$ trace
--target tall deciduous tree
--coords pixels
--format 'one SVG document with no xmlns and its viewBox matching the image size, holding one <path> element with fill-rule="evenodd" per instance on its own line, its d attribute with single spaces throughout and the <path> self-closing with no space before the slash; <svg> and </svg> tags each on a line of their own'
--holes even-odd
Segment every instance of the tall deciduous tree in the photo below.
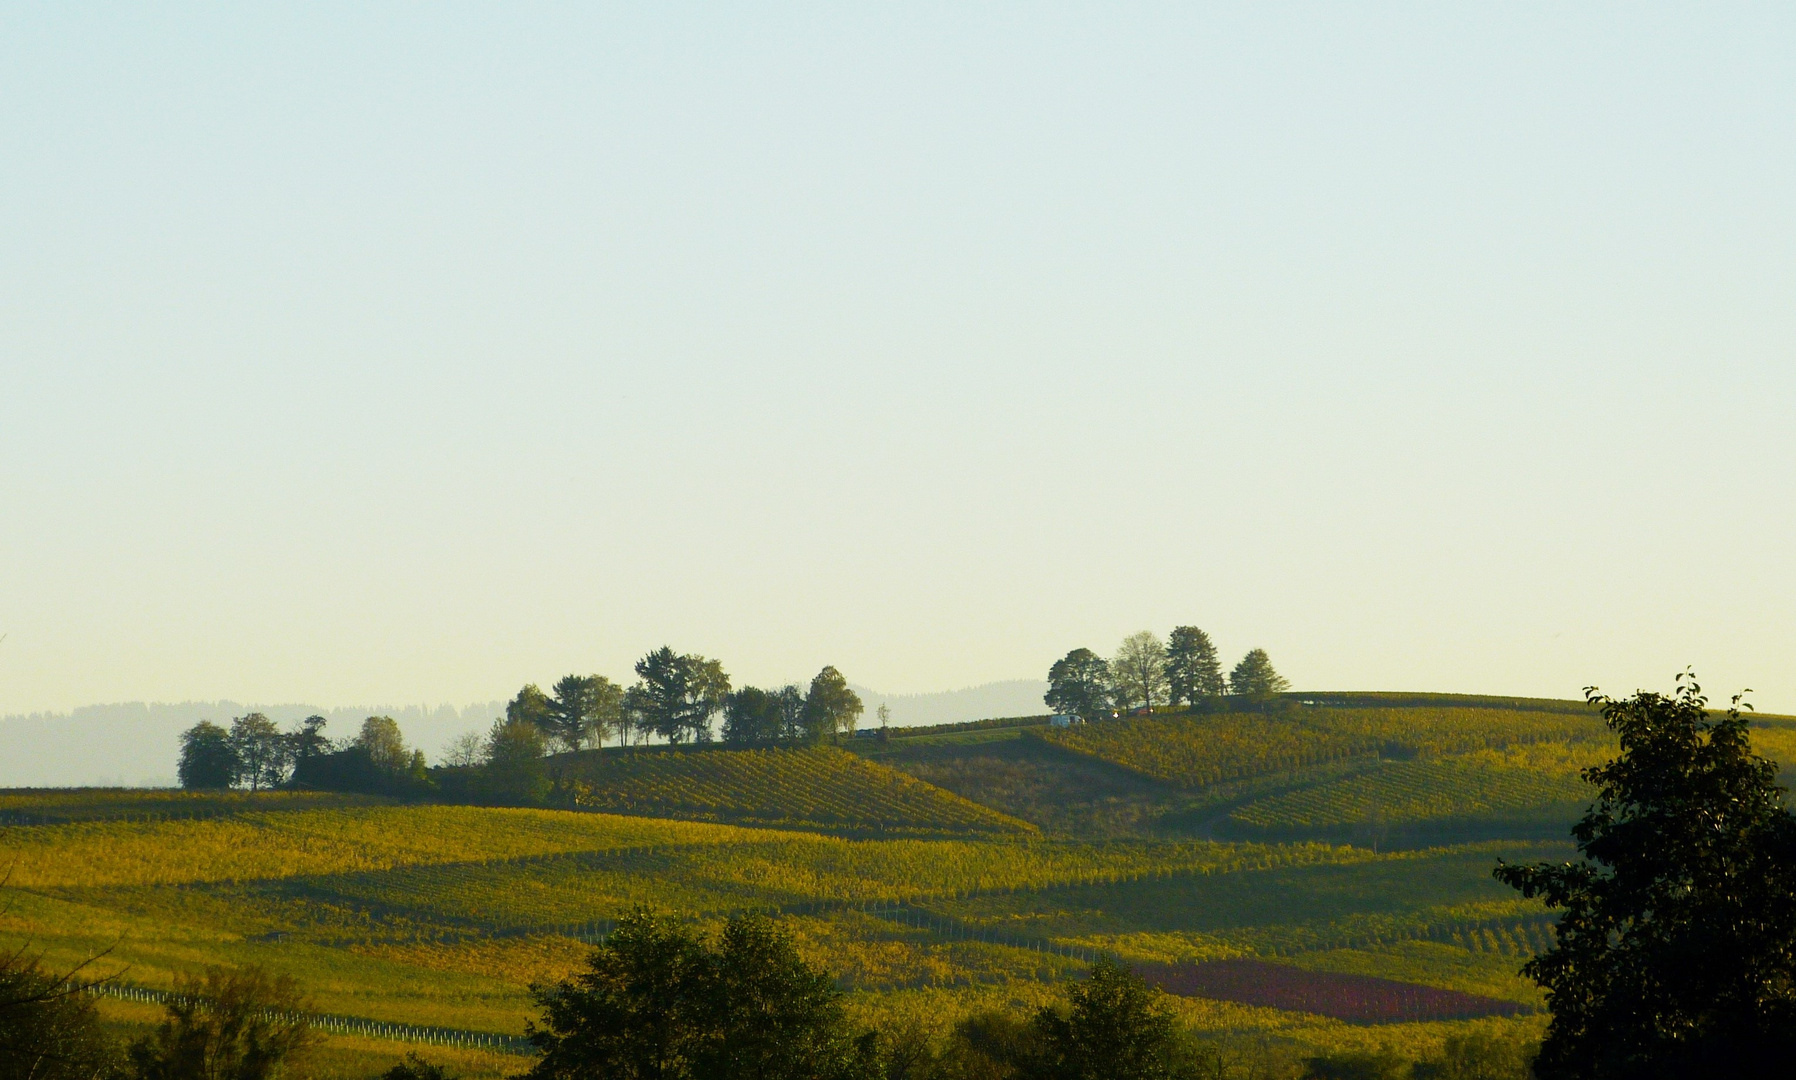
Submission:
<svg viewBox="0 0 1796 1080">
<path fill-rule="evenodd" d="M 1049 689 L 1044 696 L 1045 702 L 1059 713 L 1077 716 L 1089 721 L 1108 714 L 1111 694 L 1111 676 L 1108 662 L 1087 648 L 1076 648 L 1052 665 L 1048 675 Z"/>
<path fill-rule="evenodd" d="M 237 782 L 253 791 L 277 786 L 285 779 L 291 763 L 289 742 L 265 714 L 253 712 L 233 720 L 230 732 L 230 742 L 238 763 Z"/>
<path fill-rule="evenodd" d="M 1290 683 L 1275 670 L 1266 651 L 1256 647 L 1246 654 L 1233 669 L 1230 676 L 1230 692 L 1256 705 L 1264 705 L 1289 689 Z"/>
<path fill-rule="evenodd" d="M 844 676 L 834 666 L 825 666 L 812 680 L 805 698 L 804 722 L 811 741 L 817 742 L 844 734 L 852 735 L 859 717 L 865 709 L 860 698 L 848 685 Z"/>
<path fill-rule="evenodd" d="M 1110 665 L 1118 705 L 1127 708 L 1138 704 L 1150 708 L 1157 702 L 1164 702 L 1167 698 L 1166 650 L 1159 638 L 1150 631 L 1141 631 L 1124 639 Z"/>
<path fill-rule="evenodd" d="M 399 724 L 389 716 L 370 716 L 365 719 L 353 745 L 367 754 L 370 763 L 378 770 L 389 773 L 401 773 L 408 770 L 413 756 L 406 746 Z"/>
<path fill-rule="evenodd" d="M 1226 693 L 1227 685 L 1220 668 L 1217 650 L 1207 633 L 1194 626 L 1181 626 L 1173 628 L 1166 646 L 1166 672 L 1170 702 L 1175 705 L 1183 704 L 1190 707 L 1222 697 Z"/>
<path fill-rule="evenodd" d="M 549 697 L 534 684 L 526 684 L 506 706 L 506 720 L 521 720 L 535 724 L 548 736 L 553 735 L 553 706 Z"/>
<path fill-rule="evenodd" d="M 541 803 L 548 796 L 551 785 L 542 759 L 547 749 L 546 738 L 538 724 L 522 718 L 496 719 L 486 741 L 483 767 L 478 786 L 483 796 L 489 801 L 510 805 L 533 805 Z"/>
<path fill-rule="evenodd" d="M 1497 878 L 1561 911 L 1554 946 L 1522 968 L 1545 989 L 1552 1018 L 1535 1070 L 1543 1080 L 1778 1076 L 1796 1060 L 1796 820 L 1785 808 L 1776 765 L 1753 753 L 1738 697 L 1723 716 L 1712 715 L 1694 679 L 1682 677 L 1671 697 L 1643 691 L 1621 701 L 1586 691 L 1620 739 L 1619 757 L 1584 771 L 1598 798 L 1572 832 L 1584 859 L 1572 864 L 1498 865 Z"/>
<path fill-rule="evenodd" d="M 640 659 L 635 666 L 638 682 L 627 694 L 624 705 L 637 729 L 658 734 L 672 744 L 689 739 L 701 743 L 710 741 L 712 720 L 723 708 L 730 691 L 730 681 L 719 661 L 692 654 L 681 655 L 664 646 Z"/>
<path fill-rule="evenodd" d="M 622 707 L 623 689 L 602 675 L 569 675 L 556 682 L 549 702 L 545 729 L 553 740 L 566 750 L 577 751 L 589 743 L 600 745 L 616 730 Z"/>
<path fill-rule="evenodd" d="M 228 732 L 222 727 L 209 721 L 201 721 L 180 736 L 181 747 L 177 770 L 182 787 L 192 789 L 228 789 L 235 783 L 239 774 L 240 765 Z"/>
<path fill-rule="evenodd" d="M 328 722 L 322 715 L 307 716 L 287 737 L 290 756 L 296 768 L 300 762 L 332 752 L 330 742 L 323 732 Z"/>
<path fill-rule="evenodd" d="M 733 745 L 765 745 L 783 741 L 783 719 L 777 694 L 749 685 L 731 693 L 726 700 L 723 739 L 725 743 Z"/>
</svg>

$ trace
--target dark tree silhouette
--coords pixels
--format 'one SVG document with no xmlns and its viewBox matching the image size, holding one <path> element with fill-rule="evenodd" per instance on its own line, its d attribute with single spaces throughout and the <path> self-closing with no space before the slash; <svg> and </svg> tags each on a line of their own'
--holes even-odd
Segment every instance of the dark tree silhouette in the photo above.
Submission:
<svg viewBox="0 0 1796 1080">
<path fill-rule="evenodd" d="M 1070 991 L 1070 1007 L 1064 1012 L 1043 1008 L 1034 1019 L 1036 1061 L 1025 1063 L 1020 1075 L 1033 1080 L 1197 1080 L 1207 1057 L 1181 1032 L 1161 990 L 1150 986 L 1123 966 L 1107 959 L 1095 964 L 1088 977 Z"/>
<path fill-rule="evenodd" d="M 1051 666 L 1048 678 L 1050 688 L 1044 696 L 1046 704 L 1062 713 L 1078 716 L 1089 721 L 1109 713 L 1111 685 L 1109 664 L 1086 647 L 1073 650 Z"/>
<path fill-rule="evenodd" d="M 198 1078 L 228 1078 L 232 1080 L 268 1080 L 278 1076 L 316 1042 L 297 985 L 290 976 L 271 976 L 258 967 L 235 970 L 211 968 L 202 977 L 178 979 L 178 994 L 166 1003 L 168 1017 L 153 1034 L 137 1041 L 129 1050 L 134 1072 L 140 1080 L 194 1080 Z"/>
<path fill-rule="evenodd" d="M 1217 650 L 1207 633 L 1194 626 L 1180 626 L 1174 628 L 1169 636 L 1166 648 L 1166 672 L 1171 703 L 1194 707 L 1203 702 L 1220 698 L 1227 692 L 1227 685 L 1220 668 Z"/>
<path fill-rule="evenodd" d="M 235 783 L 241 768 L 239 758 L 226 729 L 209 721 L 201 721 L 180 736 L 181 747 L 177 770 L 182 787 L 192 789 L 228 789 Z"/>
<path fill-rule="evenodd" d="M 800 960 L 789 939 L 763 917 L 732 918 L 716 948 L 710 948 L 683 926 L 639 909 L 621 922 L 614 934 L 591 956 L 587 970 L 558 985 L 536 991 L 544 1022 L 529 1027 L 530 1038 L 544 1053 L 527 1075 L 528 1080 L 581 1080 L 596 1076 L 629 1080 L 851 1080 L 871 1076 L 871 1040 L 853 1037 L 832 981 Z"/>
<path fill-rule="evenodd" d="M 97 983 L 80 978 L 86 963 L 60 975 L 45 969 L 39 960 L 21 948 L 0 956 L 0 1077 L 4 1080 L 88 1080 L 115 1075 L 120 1061 L 119 1049 L 108 1036 L 88 989 Z"/>
<path fill-rule="evenodd" d="M 1598 798 L 1572 832 L 1584 859 L 1568 864 L 1498 865 L 1497 878 L 1561 911 L 1555 946 L 1522 968 L 1545 989 L 1553 1018 L 1534 1069 L 1543 1080 L 1777 1076 L 1796 1059 L 1796 820 L 1785 810 L 1774 764 L 1753 753 L 1738 697 L 1721 717 L 1711 713 L 1694 678 L 1682 676 L 1671 697 L 1643 691 L 1623 701 L 1586 691 L 1621 741 L 1617 759 L 1584 771 Z"/>
</svg>

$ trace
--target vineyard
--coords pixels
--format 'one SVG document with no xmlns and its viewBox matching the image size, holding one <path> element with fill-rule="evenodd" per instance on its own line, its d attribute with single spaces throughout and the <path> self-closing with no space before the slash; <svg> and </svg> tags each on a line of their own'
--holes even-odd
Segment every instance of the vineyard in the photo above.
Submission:
<svg viewBox="0 0 1796 1080">
<path fill-rule="evenodd" d="M 1180 787 L 1199 788 L 1337 761 L 1429 758 L 1516 745 L 1602 740 L 1606 733 L 1599 717 L 1588 710 L 1553 712 L 1451 707 L 1395 708 L 1346 708 L 1300 707 L 1270 714 L 1233 713 L 1134 717 L 1041 731 L 1040 738 Z"/>
<path fill-rule="evenodd" d="M 1021 728 L 954 736 L 933 735 L 858 746 L 855 751 L 926 782 L 1024 820 L 1053 834 L 1092 837 L 1153 835 L 1163 818 L 1184 808 L 1187 800 L 1180 791 L 1141 774 L 1026 734 Z"/>
<path fill-rule="evenodd" d="M 1490 878 L 1495 860 L 1565 859 L 1562 814 L 1582 794 L 1575 774 L 1613 751 L 1590 714 L 1552 704 L 1357 698 L 1270 715 L 1150 716 L 1067 729 L 996 723 L 806 750 L 645 749 L 556 756 L 548 768 L 577 805 L 560 809 L 485 808 L 302 793 L 221 794 L 109 791 L 0 793 L 0 861 L 12 876 L 0 914 L 0 946 L 28 940 L 54 964 L 101 953 L 149 998 L 200 965 L 257 963 L 298 977 L 321 1012 L 338 1017 L 332 1052 L 422 1033 L 456 1054 L 503 1043 L 532 1015 L 528 986 L 568 976 L 620 915 L 639 904 L 674 913 L 712 931 L 732 912 L 769 912 L 794 934 L 802 953 L 836 974 L 856 1016 L 936 1030 L 973 1010 L 1044 1005 L 1099 956 L 1147 966 L 1176 994 L 1177 1015 L 1201 1033 L 1275 1042 L 1293 1051 L 1394 1045 L 1425 1053 L 1453 1032 L 1537 1025 L 1540 995 L 1515 969 L 1551 942 L 1551 914 Z M 1784 761 L 1796 750 L 1796 725 L 1754 727 L 1763 749 Z M 1474 844 L 1438 832 L 1405 848 L 1396 834 L 1426 825 L 1465 827 Z M 493 1077 L 516 1063 L 467 1064 L 460 1076 Z M 109 999 L 109 1011 L 149 1006 Z"/>
<path fill-rule="evenodd" d="M 1143 965 L 1139 972 L 1151 983 L 1173 993 L 1316 1014 L 1360 1024 L 1513 1016 L 1522 1010 L 1514 1002 L 1369 976 L 1310 971 L 1286 965 L 1246 959 L 1235 959 L 1182 964 Z"/>
<path fill-rule="evenodd" d="M 303 791 L 221 792 L 170 789 L 88 788 L 84 789 L 26 789 L 0 790 L 0 824 L 27 825 L 70 823 L 80 821 L 152 821 L 206 818 L 269 810 L 322 809 L 385 805 L 392 801 L 374 796 Z"/>
<path fill-rule="evenodd" d="M 1255 800 L 1231 812 L 1226 821 L 1244 835 L 1332 835 L 1355 829 L 1484 824 L 1517 827 L 1538 823 L 1551 835 L 1564 835 L 1590 797 L 1590 788 L 1575 776 L 1473 760 L 1451 759 L 1442 761 L 1388 762 L 1360 773 L 1310 787 Z"/>
<path fill-rule="evenodd" d="M 403 866 L 486 861 L 532 855 L 650 845 L 722 843 L 736 834 L 722 826 L 608 815 L 454 806 L 413 806 L 252 813 L 194 820 L 89 822 L 0 830 L 0 862 L 11 868 L 11 884 L 22 887 L 158 885 L 271 878 L 350 871 L 381 871 Z"/>
<path fill-rule="evenodd" d="M 1030 825 L 876 763 L 834 747 L 739 750 L 590 751 L 558 761 L 565 781 L 573 785 L 577 807 L 613 813 L 783 827 L 816 827 L 895 834 L 1008 833 L 1032 831 Z"/>
</svg>

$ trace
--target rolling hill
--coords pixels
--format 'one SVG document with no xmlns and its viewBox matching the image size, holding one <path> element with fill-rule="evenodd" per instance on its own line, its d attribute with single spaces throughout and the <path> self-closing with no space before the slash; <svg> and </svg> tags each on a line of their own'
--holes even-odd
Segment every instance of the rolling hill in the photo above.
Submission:
<svg viewBox="0 0 1796 1080">
<path fill-rule="evenodd" d="M 552 759 L 557 776 L 574 790 L 574 803 L 582 809 L 679 819 L 897 834 L 1008 833 L 1033 831 L 1033 827 L 999 811 L 833 746 L 767 749 L 663 748 L 594 750 Z"/>
<path fill-rule="evenodd" d="M 711 927 L 732 911 L 770 912 L 846 987 L 856 1016 L 938 1028 L 973 1009 L 1034 1007 L 1101 954 L 1140 964 L 1176 992 L 1180 1017 L 1205 1036 L 1247 1040 L 1286 1053 L 1385 1046 L 1418 1055 L 1454 1032 L 1539 1029 L 1541 999 L 1515 968 L 1551 940 L 1551 915 L 1490 879 L 1494 861 L 1566 858 L 1565 827 L 1587 797 L 1576 770 L 1612 752 L 1597 718 L 1576 704 L 1366 694 L 1272 713 L 1160 714 L 1060 730 L 1032 721 L 954 725 L 812 749 L 591 751 L 549 761 L 577 805 L 558 809 L 445 805 L 296 792 L 213 794 L 109 790 L 0 792 L 0 861 L 12 874 L 0 915 L 0 945 L 28 940 L 59 964 L 111 948 L 105 962 L 151 992 L 205 963 L 257 963 L 298 977 L 322 1012 L 375 1022 L 385 1037 L 424 1027 L 516 1035 L 531 1012 L 529 986 L 575 971 L 589 943 L 632 906 L 649 904 Z M 470 1078 L 517 1072 L 517 1058 L 447 1050 L 431 1052 Z M 395 1059 L 400 1049 L 365 1035 L 332 1035 L 331 1052 L 345 1062 Z M 1796 720 L 1764 718 L 1754 736 L 1779 761 L 1796 759 Z M 107 1013 L 123 1025 L 154 1017 L 147 1004 L 110 1000 Z"/>
</svg>

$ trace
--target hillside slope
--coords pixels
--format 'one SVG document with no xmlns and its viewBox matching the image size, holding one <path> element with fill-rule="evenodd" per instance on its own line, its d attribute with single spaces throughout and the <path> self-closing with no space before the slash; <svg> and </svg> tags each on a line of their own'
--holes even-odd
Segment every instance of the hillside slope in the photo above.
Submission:
<svg viewBox="0 0 1796 1080">
<path fill-rule="evenodd" d="M 555 767 L 574 790 L 577 807 L 613 813 L 762 826 L 818 828 L 898 835 L 1021 834 L 1035 831 L 1028 823 L 847 751 L 826 747 L 732 750 L 710 748 L 588 751 L 555 759 Z"/>
<path fill-rule="evenodd" d="M 855 745 L 856 752 L 973 801 L 994 808 L 1056 834 L 1094 838 L 1155 833 L 1166 815 L 1184 810 L 1192 800 L 1180 789 L 1120 766 L 1037 739 L 1028 729 L 1017 728 L 958 732 L 918 737 L 893 738 L 887 744 Z"/>
</svg>

